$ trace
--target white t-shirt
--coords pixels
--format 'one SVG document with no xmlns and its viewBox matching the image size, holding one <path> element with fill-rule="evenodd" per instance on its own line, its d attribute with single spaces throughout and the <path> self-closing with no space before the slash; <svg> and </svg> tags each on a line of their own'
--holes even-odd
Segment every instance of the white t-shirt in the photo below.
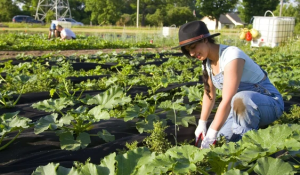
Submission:
<svg viewBox="0 0 300 175">
<path fill-rule="evenodd" d="M 245 64 L 243 70 L 241 81 L 241 82 L 250 83 L 257 83 L 262 80 L 265 75 L 263 71 L 261 69 L 250 57 L 237 47 L 233 46 L 229 46 L 223 45 L 220 44 L 219 53 L 219 65 L 220 73 L 221 73 L 225 70 L 225 66 L 231 61 L 235 59 L 240 58 L 245 60 Z M 209 76 L 212 75 L 211 72 L 211 68 L 210 61 L 211 60 L 207 59 L 207 63 L 206 65 Z"/>
<path fill-rule="evenodd" d="M 66 36 L 66 38 L 76 38 L 76 36 L 74 32 L 67 28 L 63 28 L 61 32 L 62 37 L 63 36 Z"/>
</svg>

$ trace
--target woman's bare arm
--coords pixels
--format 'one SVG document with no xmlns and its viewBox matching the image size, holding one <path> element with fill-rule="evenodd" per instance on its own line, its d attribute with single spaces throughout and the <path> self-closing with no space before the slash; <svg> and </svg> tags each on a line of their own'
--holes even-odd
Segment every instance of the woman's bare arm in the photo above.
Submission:
<svg viewBox="0 0 300 175">
<path fill-rule="evenodd" d="M 219 131 L 223 125 L 227 118 L 230 112 L 231 108 L 231 101 L 233 97 L 236 93 L 242 76 L 245 60 L 241 59 L 237 58 L 239 59 L 235 59 L 230 62 L 225 66 L 224 75 L 223 85 L 222 96 L 222 100 L 218 107 L 214 120 L 211 126 L 211 128 L 217 131 Z"/>
<path fill-rule="evenodd" d="M 202 120 L 207 121 L 210 114 L 213 108 L 215 103 L 216 93 L 216 89 L 213 84 L 211 79 L 209 76 L 208 83 L 210 87 L 210 95 L 212 99 L 211 101 L 205 91 L 203 97 L 202 102 L 202 106 L 200 118 Z"/>
</svg>

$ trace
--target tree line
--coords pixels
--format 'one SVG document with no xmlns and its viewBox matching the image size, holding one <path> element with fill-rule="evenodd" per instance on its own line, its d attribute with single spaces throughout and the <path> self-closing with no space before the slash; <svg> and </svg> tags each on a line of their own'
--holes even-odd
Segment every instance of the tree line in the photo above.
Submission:
<svg viewBox="0 0 300 175">
<path fill-rule="evenodd" d="M 221 14 L 238 11 L 241 20 L 246 23 L 250 23 L 253 16 L 263 16 L 268 9 L 272 11 L 279 16 L 280 0 L 196 0 L 139 0 L 139 26 L 169 26 L 174 25 L 178 26 L 189 21 L 198 20 L 207 15 L 211 19 L 218 19 Z M 83 24 L 103 25 L 136 26 L 137 10 L 137 0 L 69 0 L 72 17 L 78 21 L 85 23 Z M 11 21 L 13 16 L 18 15 L 26 15 L 33 16 L 35 15 L 39 0 L 0 0 L 0 22 L 6 22 Z M 284 15 L 296 17 L 296 22 L 298 22 L 300 9 L 300 0 L 295 0 L 296 5 L 291 5 L 288 0 L 285 0 L 282 15 Z M 55 19 L 53 12 L 49 12 L 44 22 L 49 22 L 53 19 Z M 21 9 L 19 4 L 22 4 Z"/>
</svg>

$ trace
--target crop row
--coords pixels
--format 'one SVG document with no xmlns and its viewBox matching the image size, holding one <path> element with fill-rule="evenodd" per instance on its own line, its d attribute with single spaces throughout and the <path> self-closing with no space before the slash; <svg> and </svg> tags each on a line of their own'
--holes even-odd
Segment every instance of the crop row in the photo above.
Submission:
<svg viewBox="0 0 300 175">
<path fill-rule="evenodd" d="M 65 57 L 48 54 L 40 57 L 19 56 L 15 59 L 5 60 L 0 63 L 1 75 L 0 79 L 1 101 L 0 149 L 5 151 L 15 144 L 17 139 L 27 130 L 39 136 L 54 132 L 59 141 L 59 145 L 62 151 L 68 150 L 77 151 L 91 147 L 96 144 L 105 144 L 114 140 L 116 136 L 106 128 L 99 130 L 96 125 L 113 119 L 117 119 L 130 124 L 138 134 L 152 133 L 144 141 L 147 148 L 132 144 L 130 150 L 119 154 L 113 153 L 106 157 L 102 157 L 101 165 L 87 162 L 72 168 L 66 168 L 56 163 L 35 169 L 37 174 L 47 169 L 55 173 L 72 174 L 88 174 L 92 172 L 110 172 L 130 174 L 157 174 L 172 173 L 177 174 L 214 172 L 218 174 L 232 173 L 237 174 L 245 174 L 253 172 L 263 174 L 262 167 L 271 168 L 279 172 L 275 167 L 281 166 L 285 172 L 293 173 L 298 170 L 298 163 L 291 163 L 291 159 L 299 156 L 299 125 L 295 124 L 273 126 L 266 129 L 247 133 L 240 142 L 221 144 L 210 150 L 201 150 L 189 145 L 193 140 L 186 141 L 185 146 L 178 147 L 177 135 L 182 129 L 195 125 L 196 116 L 200 112 L 203 89 L 201 74 L 201 62 L 192 59 L 188 59 L 177 53 L 136 55 L 132 54 L 106 54 L 100 53 L 95 55 L 86 55 Z M 283 95 L 287 103 L 299 94 L 299 78 L 298 69 L 300 61 L 296 58 L 298 53 L 293 54 L 281 53 L 272 54 L 273 50 L 265 48 L 246 51 L 268 72 L 271 80 Z M 164 129 L 168 126 L 174 126 L 173 134 L 175 139 L 170 144 L 165 140 Z M 283 150 L 286 155 L 276 159 L 271 158 L 273 154 Z M 282 120 L 281 123 L 297 122 L 297 120 Z M 29 110 L 35 110 L 33 114 L 25 113 Z M 31 96 L 30 102 L 26 99 L 27 95 Z"/>
</svg>

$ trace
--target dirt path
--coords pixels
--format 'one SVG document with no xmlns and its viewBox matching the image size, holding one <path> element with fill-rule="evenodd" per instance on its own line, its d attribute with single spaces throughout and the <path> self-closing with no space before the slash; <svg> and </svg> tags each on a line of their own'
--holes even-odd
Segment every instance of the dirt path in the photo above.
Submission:
<svg viewBox="0 0 300 175">
<path fill-rule="evenodd" d="M 108 53 L 115 52 L 120 53 L 125 51 L 129 53 L 133 52 L 136 53 L 145 53 L 149 52 L 154 53 L 159 53 L 163 51 L 176 52 L 181 52 L 178 50 L 173 50 L 170 48 L 166 48 L 148 48 L 128 49 L 107 49 L 87 50 L 73 50 L 53 51 L 0 51 L 0 59 L 17 58 L 15 57 L 19 54 L 22 54 L 36 56 L 40 56 L 44 55 L 48 53 L 54 53 L 54 55 L 59 55 L 70 56 L 74 54 L 79 55 L 84 55 L 88 54 L 90 55 L 95 54 L 100 51 L 101 51 L 104 53 Z"/>
</svg>

